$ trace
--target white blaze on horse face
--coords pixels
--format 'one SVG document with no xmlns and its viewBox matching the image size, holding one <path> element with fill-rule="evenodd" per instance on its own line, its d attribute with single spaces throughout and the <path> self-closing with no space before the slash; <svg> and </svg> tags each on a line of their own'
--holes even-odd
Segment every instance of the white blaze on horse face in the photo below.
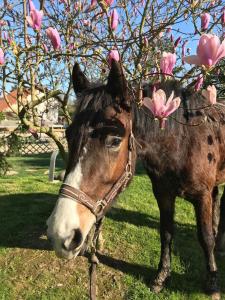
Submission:
<svg viewBox="0 0 225 300">
<path fill-rule="evenodd" d="M 62 241 L 65 242 L 71 241 L 72 232 L 80 227 L 80 222 L 78 213 L 77 208 L 77 203 L 70 199 L 64 197 L 60 197 L 57 202 L 55 207 L 51 215 L 47 221 L 48 228 L 47 233 L 49 237 L 53 239 L 54 245 L 56 252 L 62 251 Z M 69 173 L 64 182 L 64 183 L 69 185 L 79 190 L 82 179 L 82 175 L 81 162 L 82 158 L 80 158 L 75 168 Z"/>
</svg>

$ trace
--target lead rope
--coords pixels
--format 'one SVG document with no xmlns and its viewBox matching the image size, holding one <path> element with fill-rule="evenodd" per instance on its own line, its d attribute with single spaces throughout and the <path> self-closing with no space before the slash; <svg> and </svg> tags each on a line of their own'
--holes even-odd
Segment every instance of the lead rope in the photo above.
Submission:
<svg viewBox="0 0 225 300">
<path fill-rule="evenodd" d="M 99 240 L 99 235 L 101 231 L 104 217 L 98 221 L 95 225 L 95 230 L 92 241 L 91 249 L 90 266 L 89 273 L 90 279 L 90 283 L 89 290 L 90 300 L 96 300 L 96 292 L 97 273 L 96 275 L 97 264 L 99 264 L 99 261 L 97 257 L 97 251 Z"/>
</svg>

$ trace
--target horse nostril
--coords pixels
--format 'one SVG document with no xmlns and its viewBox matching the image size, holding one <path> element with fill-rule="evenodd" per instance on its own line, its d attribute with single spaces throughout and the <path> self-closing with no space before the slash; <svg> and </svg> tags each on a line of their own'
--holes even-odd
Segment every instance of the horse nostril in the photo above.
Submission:
<svg viewBox="0 0 225 300">
<path fill-rule="evenodd" d="M 74 250 L 80 246 L 82 242 L 83 238 L 82 239 L 82 234 L 80 229 L 77 229 L 73 231 L 73 236 L 69 244 L 67 241 L 69 240 L 66 240 L 63 244 L 63 248 L 66 250 L 70 251 Z"/>
<path fill-rule="evenodd" d="M 83 239 L 82 238 L 82 234 L 80 229 L 76 229 L 74 232 L 74 236 L 72 241 L 71 244 L 74 243 L 75 248 L 78 248 L 81 244 Z"/>
</svg>

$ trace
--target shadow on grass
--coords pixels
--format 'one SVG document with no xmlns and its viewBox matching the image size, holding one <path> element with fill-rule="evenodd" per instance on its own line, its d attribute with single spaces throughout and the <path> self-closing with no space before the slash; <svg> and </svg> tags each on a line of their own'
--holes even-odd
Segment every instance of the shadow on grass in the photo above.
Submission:
<svg viewBox="0 0 225 300">
<path fill-rule="evenodd" d="M 31 193 L 27 194 L 18 194 L 2 196 L 0 198 L 0 247 L 13 247 L 44 250 L 51 249 L 50 243 L 45 239 L 42 236 L 46 234 L 46 221 L 53 209 L 57 196 L 58 195 L 47 193 Z"/>
<path fill-rule="evenodd" d="M 157 269 L 155 269 L 150 266 L 142 265 L 134 263 L 132 263 L 119 259 L 107 256 L 101 253 L 98 253 L 98 256 L 100 263 L 112 268 L 120 271 L 123 273 L 130 275 L 135 278 L 135 279 L 140 280 L 144 283 L 150 288 L 155 278 L 157 271 Z M 177 291 L 190 293 L 190 288 L 186 282 L 185 281 L 185 276 L 174 271 L 172 271 L 170 280 L 168 280 L 165 286 L 166 288 L 172 292 Z M 193 290 L 193 285 L 191 288 L 191 292 L 201 292 L 201 287 L 196 286 L 195 290 L 194 288 Z M 173 282 L 177 283 L 174 286 Z"/>
<path fill-rule="evenodd" d="M 11 247 L 46 250 L 50 250 L 52 245 L 46 240 L 40 237 L 46 233 L 46 221 L 53 209 L 57 195 L 48 193 L 31 193 L 27 194 L 17 194 L 4 196 L 0 196 L 0 247 Z M 174 253 L 180 257 L 181 264 L 185 269 L 185 274 L 180 274 L 173 270 L 172 277 L 171 283 L 167 286 L 170 291 L 194 292 L 200 292 L 202 279 L 201 275 L 204 269 L 203 259 L 203 255 L 200 249 L 197 245 L 196 232 L 194 226 L 181 224 L 177 224 L 176 229 L 176 237 L 174 243 Z M 147 284 L 152 281 L 157 271 L 150 267 L 107 256 L 103 254 L 99 254 L 100 262 L 103 264 L 130 275 L 139 280 L 141 278 Z M 131 223 L 137 226 L 147 226 L 150 228 L 159 228 L 159 221 L 149 215 L 142 213 L 130 211 L 119 208 L 113 208 L 107 217 L 116 221 L 127 222 Z M 225 278 L 225 270 L 223 265 L 221 272 L 221 278 Z M 221 262 L 225 265 L 223 258 L 218 265 L 221 266 Z M 224 292 L 224 282 L 222 282 L 222 289 Z M 149 255 L 153 252 L 150 247 Z"/>
<path fill-rule="evenodd" d="M 23 156 L 18 157 L 19 160 L 22 160 L 24 166 L 40 169 L 41 168 L 49 168 L 50 162 L 51 153 L 44 153 L 40 154 L 35 154 Z M 64 163 L 59 153 L 59 155 L 57 156 L 56 163 L 56 167 L 59 168 L 65 168 Z M 15 159 L 13 156 L 12 159 Z"/>
<path fill-rule="evenodd" d="M 184 224 L 179 222 L 175 222 L 175 235 L 173 241 L 173 248 L 172 253 L 177 256 L 183 269 L 182 274 L 172 271 L 169 285 L 167 285 L 168 289 L 175 291 L 175 290 L 189 293 L 192 292 L 202 292 L 205 275 L 205 262 L 203 252 L 199 244 L 197 237 L 196 226 L 191 224 Z M 150 215 L 141 212 L 131 211 L 116 207 L 111 209 L 107 216 L 109 218 L 117 222 L 124 222 L 132 224 L 138 227 L 142 226 L 159 230 L 160 225 L 159 220 Z M 123 272 L 127 272 L 137 278 L 143 277 L 144 282 L 148 284 L 153 281 L 156 274 L 156 270 L 153 270 L 149 267 L 132 264 L 122 261 L 114 261 L 109 257 L 100 254 L 100 260 L 105 264 L 109 266 L 120 270 Z M 225 292 L 225 257 L 218 257 L 217 262 L 220 275 L 221 281 L 221 291 Z M 149 255 L 151 255 L 151 247 L 149 250 Z M 172 270 L 173 268 L 173 260 L 172 262 Z"/>
<path fill-rule="evenodd" d="M 159 229 L 159 219 L 152 216 L 148 214 L 136 211 L 132 211 L 121 208 L 116 207 L 112 207 L 107 216 L 107 217 L 115 221 L 120 222 L 125 222 L 138 226 L 146 226 L 146 227 Z M 179 232 L 180 231 L 179 227 L 184 228 L 195 229 L 195 226 L 191 224 L 185 224 L 177 222 L 175 222 L 175 227 L 178 227 Z"/>
</svg>

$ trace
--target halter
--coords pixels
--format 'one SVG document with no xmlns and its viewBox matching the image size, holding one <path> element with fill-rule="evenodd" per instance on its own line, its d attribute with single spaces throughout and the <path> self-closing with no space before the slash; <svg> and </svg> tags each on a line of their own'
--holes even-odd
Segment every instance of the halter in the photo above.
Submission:
<svg viewBox="0 0 225 300">
<path fill-rule="evenodd" d="M 96 223 L 103 218 L 107 211 L 111 206 L 114 199 L 118 193 L 124 190 L 133 175 L 132 170 L 133 170 L 132 161 L 132 154 L 134 147 L 134 138 L 132 130 L 129 137 L 128 148 L 128 160 L 124 172 L 112 187 L 110 191 L 106 194 L 104 198 L 97 201 L 95 201 L 84 192 L 73 187 L 67 184 L 62 184 L 60 189 L 59 196 L 68 198 L 83 205 L 89 209 L 96 217 Z"/>
<path fill-rule="evenodd" d="M 65 197 L 83 205 L 87 208 L 94 214 L 96 218 L 94 235 L 92 239 L 92 243 L 90 261 L 90 284 L 89 288 L 90 300 L 96 300 L 96 282 L 97 278 L 96 271 L 96 267 L 98 263 L 97 252 L 97 245 L 104 217 L 107 211 L 111 206 L 115 198 L 119 192 L 123 191 L 131 179 L 133 175 L 134 166 L 133 165 L 133 151 L 135 148 L 135 139 L 132 130 L 132 120 L 130 123 L 131 129 L 129 137 L 128 146 L 128 158 L 127 163 L 125 169 L 123 173 L 112 187 L 110 191 L 106 194 L 104 198 L 97 201 L 95 201 L 84 192 L 66 184 L 62 184 L 60 189 L 59 196 Z"/>
</svg>

